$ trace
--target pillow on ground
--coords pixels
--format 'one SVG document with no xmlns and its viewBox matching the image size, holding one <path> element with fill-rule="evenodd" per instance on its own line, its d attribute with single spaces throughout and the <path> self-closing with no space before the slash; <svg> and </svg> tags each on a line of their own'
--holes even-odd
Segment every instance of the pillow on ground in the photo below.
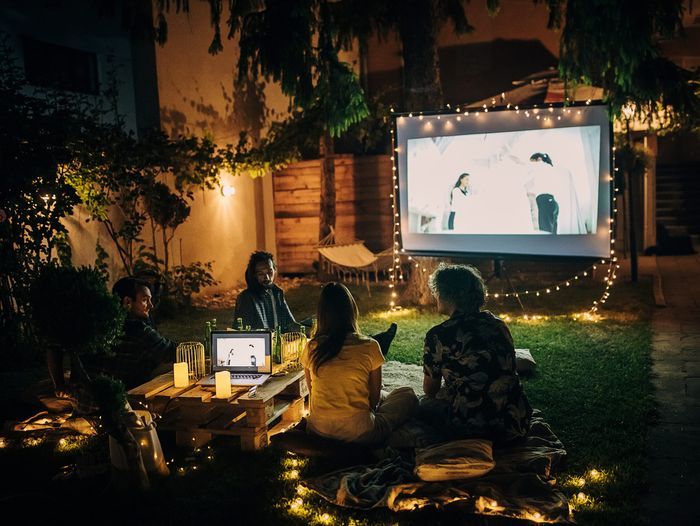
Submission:
<svg viewBox="0 0 700 526">
<path fill-rule="evenodd" d="M 483 439 L 463 439 L 442 444 L 423 449 L 416 449 L 414 474 L 424 481 L 442 481 L 472 478 L 487 474 L 495 465 L 493 458 L 491 441 Z"/>
<path fill-rule="evenodd" d="M 536 363 L 529 350 L 530 349 L 515 349 L 516 363 L 516 369 L 519 374 L 528 374 L 533 372 L 536 366 Z"/>
</svg>

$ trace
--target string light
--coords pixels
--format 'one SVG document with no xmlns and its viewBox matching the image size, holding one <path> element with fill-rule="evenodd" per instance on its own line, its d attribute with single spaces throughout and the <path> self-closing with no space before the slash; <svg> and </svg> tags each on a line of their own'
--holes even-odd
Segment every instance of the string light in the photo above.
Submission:
<svg viewBox="0 0 700 526">
<path fill-rule="evenodd" d="M 395 311 L 401 309 L 401 306 L 397 304 L 397 293 L 395 292 L 398 280 L 402 279 L 401 263 L 399 247 L 400 217 L 398 210 L 398 202 L 397 198 L 398 192 L 397 175 L 397 154 L 400 148 L 396 143 L 394 131 L 392 127 L 391 132 L 391 142 L 394 153 L 391 157 L 394 186 L 394 190 L 390 195 L 391 208 L 395 219 L 392 231 L 392 249 L 393 255 L 392 262 L 392 266 L 389 271 L 389 275 L 391 282 L 390 287 L 392 290 L 391 299 L 389 303 L 390 311 Z M 418 119 L 422 120 L 423 116 L 421 112 Z M 413 114 L 409 112 L 410 119 Z"/>
</svg>

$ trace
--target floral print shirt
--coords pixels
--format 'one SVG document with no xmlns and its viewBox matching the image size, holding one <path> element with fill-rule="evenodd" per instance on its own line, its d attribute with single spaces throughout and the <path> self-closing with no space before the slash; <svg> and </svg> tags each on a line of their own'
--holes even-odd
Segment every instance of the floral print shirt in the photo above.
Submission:
<svg viewBox="0 0 700 526">
<path fill-rule="evenodd" d="M 488 311 L 465 314 L 457 310 L 448 320 L 430 329 L 426 335 L 423 356 L 425 374 L 434 379 L 444 378 L 444 383 L 435 397 L 449 403 L 449 424 L 459 435 L 489 438 L 498 442 L 506 442 L 527 434 L 532 410 L 525 395 L 516 369 L 513 339 L 505 323 Z"/>
</svg>

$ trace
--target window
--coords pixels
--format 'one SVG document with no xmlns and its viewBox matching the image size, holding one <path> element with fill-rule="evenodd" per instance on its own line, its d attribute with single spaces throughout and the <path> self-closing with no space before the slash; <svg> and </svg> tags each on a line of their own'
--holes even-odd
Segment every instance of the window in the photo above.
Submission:
<svg viewBox="0 0 700 526">
<path fill-rule="evenodd" d="M 43 42 L 24 36 L 22 40 L 24 56 L 25 72 L 28 83 L 33 85 L 91 94 L 97 94 L 99 90 L 96 54 L 63 46 Z"/>
</svg>

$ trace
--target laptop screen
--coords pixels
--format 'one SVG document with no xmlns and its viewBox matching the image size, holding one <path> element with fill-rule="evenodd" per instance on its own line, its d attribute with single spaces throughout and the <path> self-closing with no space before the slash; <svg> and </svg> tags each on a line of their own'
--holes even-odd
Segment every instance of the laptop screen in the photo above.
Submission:
<svg viewBox="0 0 700 526">
<path fill-rule="evenodd" d="M 271 346 L 271 331 L 212 331 L 211 335 L 212 367 L 213 372 L 225 370 L 240 373 L 272 373 Z"/>
</svg>

